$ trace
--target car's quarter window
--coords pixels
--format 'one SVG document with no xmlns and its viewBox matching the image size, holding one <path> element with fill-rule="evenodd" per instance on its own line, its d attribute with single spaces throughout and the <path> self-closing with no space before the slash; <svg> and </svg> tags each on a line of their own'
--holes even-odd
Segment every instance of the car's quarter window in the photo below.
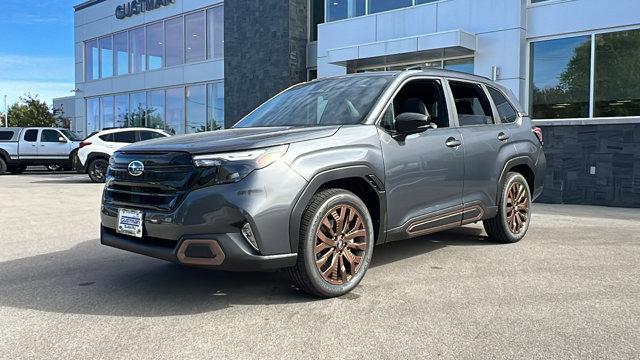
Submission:
<svg viewBox="0 0 640 360">
<path fill-rule="evenodd" d="M 460 126 L 464 126 L 485 125 L 494 124 L 493 116 L 490 103 L 481 85 L 473 83 L 451 81 L 449 82 L 458 115 L 458 121 Z"/>
<path fill-rule="evenodd" d="M 153 139 L 164 137 L 165 136 L 160 133 L 152 131 L 140 131 L 139 134 L 139 141 L 143 141 Z"/>
<path fill-rule="evenodd" d="M 498 111 L 498 115 L 502 123 L 510 123 L 515 122 L 518 118 L 518 112 L 514 108 L 507 98 L 499 91 L 491 87 L 487 87 L 490 95 Z"/>
<path fill-rule="evenodd" d="M 109 142 L 114 142 L 113 137 L 113 133 L 108 134 L 100 135 L 99 137 L 102 141 Z"/>
<path fill-rule="evenodd" d="M 37 142 L 38 132 L 38 130 L 36 129 L 29 129 L 31 130 L 27 130 L 24 135 L 24 140 L 28 142 Z"/>
<path fill-rule="evenodd" d="M 124 131 L 122 132 L 118 132 L 113 134 L 113 142 L 122 143 L 132 143 L 136 142 L 135 132 L 133 131 Z"/>
<path fill-rule="evenodd" d="M 395 117 L 403 113 L 420 113 L 426 115 L 430 115 L 433 128 L 444 128 L 449 127 L 449 120 L 444 91 L 441 83 L 437 80 L 432 80 L 422 79 L 420 80 L 413 80 L 405 84 L 400 90 L 394 98 L 392 107 L 387 108 L 381 122 L 381 126 L 388 130 L 394 130 Z"/>
<path fill-rule="evenodd" d="M 46 130 L 42 130 L 41 138 L 41 142 L 51 143 L 55 143 L 60 142 L 59 138 L 63 136 L 56 130 L 52 130 L 44 129 Z"/>
</svg>

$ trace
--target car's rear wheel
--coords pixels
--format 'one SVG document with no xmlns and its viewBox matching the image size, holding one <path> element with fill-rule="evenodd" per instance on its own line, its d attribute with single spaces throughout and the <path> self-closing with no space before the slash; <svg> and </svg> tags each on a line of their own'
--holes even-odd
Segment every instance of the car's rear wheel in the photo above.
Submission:
<svg viewBox="0 0 640 360">
<path fill-rule="evenodd" d="M 297 287 L 306 292 L 319 297 L 328 298 L 344 295 L 352 290 L 360 283 L 368 268 L 372 257 L 374 242 L 374 234 L 372 222 L 369 212 L 365 204 L 357 196 L 350 192 L 342 189 L 328 189 L 320 192 L 314 196 L 306 209 L 302 219 L 298 258 L 296 266 L 289 269 L 289 275 Z"/>
<path fill-rule="evenodd" d="M 0 175 L 4 174 L 6 172 L 7 168 L 6 161 L 5 163 L 4 159 L 0 158 Z"/>
<path fill-rule="evenodd" d="M 501 194 L 498 213 L 496 217 L 484 221 L 484 227 L 490 239 L 504 243 L 514 243 L 519 241 L 525 236 L 530 224 L 531 216 L 531 194 L 529 186 L 525 178 L 519 173 L 512 172 L 508 174 L 502 189 Z"/>
<path fill-rule="evenodd" d="M 104 183 L 106 180 L 106 176 L 108 165 L 109 165 L 107 160 L 100 158 L 92 160 L 89 164 L 88 169 L 88 174 L 91 180 L 96 183 Z"/>
</svg>

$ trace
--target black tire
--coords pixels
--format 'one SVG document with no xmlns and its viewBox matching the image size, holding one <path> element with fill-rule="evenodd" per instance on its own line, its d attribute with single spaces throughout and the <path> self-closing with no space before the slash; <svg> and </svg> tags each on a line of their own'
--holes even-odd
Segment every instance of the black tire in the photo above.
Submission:
<svg viewBox="0 0 640 360">
<path fill-rule="evenodd" d="M 3 175 L 7 170 L 7 165 L 3 158 L 0 157 L 0 175 Z"/>
<path fill-rule="evenodd" d="M 519 173 L 512 172 L 508 173 L 503 186 L 501 190 L 498 214 L 494 218 L 486 220 L 483 223 L 486 232 L 491 240 L 503 243 L 515 243 L 520 241 L 526 234 L 531 221 L 531 194 L 529 186 L 525 178 Z M 514 197 L 517 204 L 516 208 L 512 205 Z"/>
<path fill-rule="evenodd" d="M 91 161 L 88 165 L 87 172 L 92 182 L 97 183 L 104 183 L 106 180 L 106 175 L 107 169 L 109 164 L 107 160 L 102 158 L 98 158 Z"/>
<path fill-rule="evenodd" d="M 25 165 L 18 165 L 11 167 L 7 170 L 12 174 L 17 175 L 22 174 L 25 170 L 26 172 L 27 166 Z"/>
<path fill-rule="evenodd" d="M 301 223 L 301 230 L 298 256 L 296 265 L 288 270 L 290 278 L 299 289 L 310 294 L 323 298 L 330 298 L 343 295 L 351 291 L 360 283 L 368 268 L 372 257 L 374 244 L 374 229 L 370 214 L 364 202 L 351 192 L 341 189 L 326 189 L 313 196 L 303 215 Z M 337 230 L 342 223 L 342 235 L 336 233 L 332 240 L 333 246 L 321 244 L 326 249 L 316 252 L 316 241 L 323 241 L 315 235 L 320 231 L 333 231 L 326 227 L 321 230 L 325 217 Z M 325 272 L 329 272 L 329 268 L 334 269 L 330 272 L 341 279 L 333 279 L 333 283 L 323 277 L 322 270 L 316 266 L 317 256 L 321 259 L 326 258 L 324 265 L 327 266 Z M 337 214 L 341 211 L 340 216 L 332 222 L 327 218 L 333 214 Z M 344 233 L 346 228 L 350 228 L 349 233 Z M 355 237 L 356 233 L 365 235 Z M 350 274 L 347 276 L 347 267 Z M 343 219 L 348 219 L 346 224 Z M 330 257 L 332 262 L 327 262 Z"/>
</svg>

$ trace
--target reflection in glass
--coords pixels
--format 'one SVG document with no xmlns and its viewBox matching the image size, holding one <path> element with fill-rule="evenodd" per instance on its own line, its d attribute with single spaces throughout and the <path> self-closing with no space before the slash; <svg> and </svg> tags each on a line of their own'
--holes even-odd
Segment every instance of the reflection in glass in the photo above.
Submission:
<svg viewBox="0 0 640 360">
<path fill-rule="evenodd" d="M 471 74 L 474 74 L 474 58 L 465 58 L 462 59 L 445 60 L 443 65 L 444 69 L 449 70 L 463 72 Z"/>
<path fill-rule="evenodd" d="M 195 13 L 185 16 L 186 46 L 186 63 L 201 61 L 205 60 L 206 51 L 205 36 L 205 30 L 206 26 L 205 21 L 205 11 Z"/>
<path fill-rule="evenodd" d="M 595 84 L 594 117 L 615 117 L 640 116 L 640 30 L 633 30 L 596 35 L 595 62 Z"/>
<path fill-rule="evenodd" d="M 327 9 L 326 10 L 327 21 L 333 21 L 364 15 L 366 10 L 366 0 L 332 0 L 326 2 Z"/>
<path fill-rule="evenodd" d="M 208 58 L 219 58 L 224 56 L 224 7 L 220 6 L 207 10 L 207 15 L 208 47 Z"/>
<path fill-rule="evenodd" d="M 182 17 L 177 18 L 165 21 L 166 55 L 166 66 L 173 66 L 183 64 L 184 60 L 184 50 L 183 21 Z"/>
<path fill-rule="evenodd" d="M 149 70 L 159 69 L 163 66 L 164 46 L 163 23 L 155 23 L 147 26 L 146 31 L 146 41 L 147 62 Z"/>
<path fill-rule="evenodd" d="M 134 73 L 141 72 L 146 70 L 145 42 L 145 29 L 141 27 L 130 31 L 129 34 L 129 38 L 130 43 L 129 45 L 131 62 L 130 60 L 131 72 Z"/>
<path fill-rule="evenodd" d="M 149 91 L 147 94 L 147 110 L 146 117 L 147 127 L 157 129 L 164 129 L 165 96 L 165 90 L 156 90 L 154 91 Z"/>
<path fill-rule="evenodd" d="M 207 88 L 207 125 L 209 131 L 214 130 L 222 129 L 225 127 L 224 116 L 224 82 L 218 82 L 216 83 L 208 84 Z"/>
<path fill-rule="evenodd" d="M 206 117 L 206 85 L 197 85 L 195 86 L 188 86 L 186 89 L 186 117 L 187 123 L 186 132 L 189 133 L 207 132 Z"/>
<path fill-rule="evenodd" d="M 146 122 L 145 120 L 146 110 L 146 93 L 142 92 L 139 92 L 130 94 L 130 110 L 127 123 L 127 127 L 144 127 Z"/>
<path fill-rule="evenodd" d="M 368 8 L 369 14 L 396 9 L 399 8 L 412 6 L 413 4 L 412 0 L 369 0 L 369 6 Z"/>
<path fill-rule="evenodd" d="M 101 78 L 105 78 L 113 76 L 113 45 L 111 36 L 107 36 L 109 37 L 104 37 L 99 40 L 100 51 L 101 65 Z"/>
<path fill-rule="evenodd" d="M 87 112 L 87 134 L 100 130 L 100 103 L 98 98 L 87 99 L 86 105 L 87 107 L 86 114 Z"/>
<path fill-rule="evenodd" d="M 122 32 L 114 35 L 115 66 L 115 75 L 124 75 L 129 72 L 128 63 L 128 32 Z"/>
<path fill-rule="evenodd" d="M 85 42 L 85 76 L 86 80 L 95 80 L 99 79 L 99 53 L 98 44 L 97 40 L 94 40 Z"/>
<path fill-rule="evenodd" d="M 590 72 L 591 50 L 591 36 L 581 36 L 554 40 L 536 42 L 531 45 L 531 110 L 532 117 L 536 119 L 583 118 L 589 117 Z"/>
<path fill-rule="evenodd" d="M 128 115 L 129 111 L 129 95 L 116 95 L 115 98 L 115 122 L 114 126 L 120 128 L 125 127 L 127 124 Z"/>
<path fill-rule="evenodd" d="M 101 97 L 101 120 L 100 129 L 114 127 L 114 98 L 111 96 Z"/>
<path fill-rule="evenodd" d="M 177 88 L 167 89 L 166 94 L 166 130 L 172 134 L 185 134 L 185 122 L 184 118 L 185 108 L 185 89 L 181 87 Z"/>
</svg>

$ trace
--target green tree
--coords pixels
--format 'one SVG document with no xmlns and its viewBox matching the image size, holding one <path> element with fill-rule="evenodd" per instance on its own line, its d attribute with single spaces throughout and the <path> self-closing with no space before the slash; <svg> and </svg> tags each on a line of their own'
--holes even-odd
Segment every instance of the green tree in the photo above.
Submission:
<svg viewBox="0 0 640 360">
<path fill-rule="evenodd" d="M 19 101 L 11 106 L 8 111 L 9 121 L 9 126 L 14 127 L 51 127 L 57 125 L 61 115 L 59 109 L 52 109 L 44 102 L 29 94 L 25 94 Z"/>
</svg>

